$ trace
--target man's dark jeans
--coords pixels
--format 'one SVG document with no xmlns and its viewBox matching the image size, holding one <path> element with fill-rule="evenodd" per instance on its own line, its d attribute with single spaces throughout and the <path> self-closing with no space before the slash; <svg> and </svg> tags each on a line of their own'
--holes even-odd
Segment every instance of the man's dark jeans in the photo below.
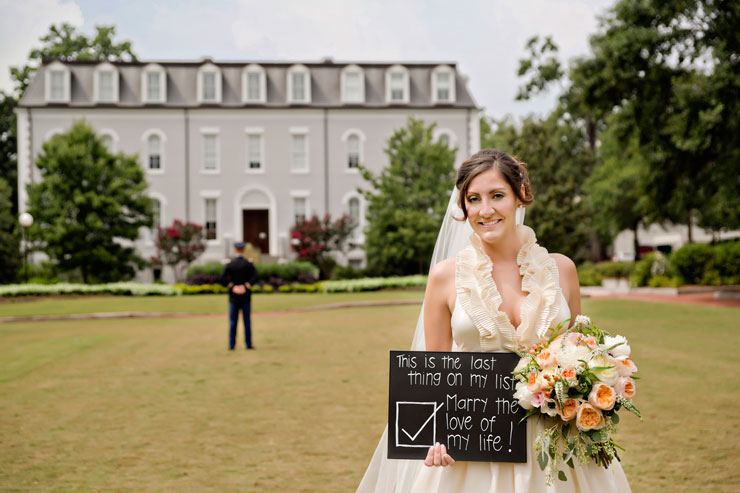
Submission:
<svg viewBox="0 0 740 493">
<path fill-rule="evenodd" d="M 250 302 L 238 303 L 229 302 L 230 327 L 229 340 L 229 345 L 230 349 L 234 349 L 236 344 L 236 338 L 239 310 L 241 309 L 243 315 L 243 319 L 245 331 L 245 340 L 247 349 L 252 347 L 251 332 L 250 307 Z"/>
</svg>

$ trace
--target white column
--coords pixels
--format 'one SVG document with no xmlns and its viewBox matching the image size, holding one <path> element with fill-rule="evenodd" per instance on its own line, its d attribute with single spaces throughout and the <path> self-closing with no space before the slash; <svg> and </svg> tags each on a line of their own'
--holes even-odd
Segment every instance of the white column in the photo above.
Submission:
<svg viewBox="0 0 740 493">
<path fill-rule="evenodd" d="M 16 108 L 15 112 L 17 119 L 17 169 L 18 191 L 18 199 L 19 213 L 24 213 L 27 209 L 27 203 L 28 199 L 27 195 L 26 186 L 31 181 L 32 165 L 30 151 L 30 131 L 28 110 L 23 108 Z"/>
</svg>

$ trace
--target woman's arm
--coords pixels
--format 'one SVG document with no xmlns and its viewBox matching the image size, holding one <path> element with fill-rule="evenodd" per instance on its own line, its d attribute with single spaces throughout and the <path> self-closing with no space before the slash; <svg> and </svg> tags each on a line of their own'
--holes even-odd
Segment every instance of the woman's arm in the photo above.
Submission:
<svg viewBox="0 0 740 493">
<path fill-rule="evenodd" d="M 424 302 L 424 327 L 426 351 L 450 351 L 452 347 L 451 316 L 455 297 L 454 275 L 455 258 L 442 261 L 435 265 L 429 273 Z M 437 443 L 428 450 L 424 464 L 429 467 L 440 466 L 444 467 L 454 465 L 455 461 L 447 452 L 445 445 Z"/>
<path fill-rule="evenodd" d="M 558 268 L 560 281 L 560 286 L 564 296 L 569 306 L 572 320 L 570 325 L 572 325 L 575 317 L 581 314 L 581 303 L 580 288 L 576 266 L 570 258 L 561 254 L 551 254 L 551 256 L 556 262 Z"/>
<path fill-rule="evenodd" d="M 452 347 L 451 317 L 450 300 L 454 300 L 454 274 L 455 258 L 445 260 L 435 265 L 430 271 L 424 298 L 424 328 L 426 351 L 450 351 Z"/>
</svg>

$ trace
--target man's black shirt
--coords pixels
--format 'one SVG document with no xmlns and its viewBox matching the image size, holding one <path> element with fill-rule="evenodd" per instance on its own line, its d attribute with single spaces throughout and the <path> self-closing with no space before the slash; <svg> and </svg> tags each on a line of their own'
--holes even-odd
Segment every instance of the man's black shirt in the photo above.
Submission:
<svg viewBox="0 0 740 493">
<path fill-rule="evenodd" d="M 220 279 L 221 284 L 225 286 L 232 282 L 232 286 L 229 290 L 229 299 L 231 303 L 245 303 L 250 301 L 251 297 L 251 290 L 247 289 L 245 294 L 239 295 L 233 293 L 233 286 L 238 285 L 244 285 L 248 283 L 253 286 L 256 283 L 258 278 L 256 269 L 254 265 L 240 255 L 232 259 L 230 263 L 225 266 Z"/>
</svg>

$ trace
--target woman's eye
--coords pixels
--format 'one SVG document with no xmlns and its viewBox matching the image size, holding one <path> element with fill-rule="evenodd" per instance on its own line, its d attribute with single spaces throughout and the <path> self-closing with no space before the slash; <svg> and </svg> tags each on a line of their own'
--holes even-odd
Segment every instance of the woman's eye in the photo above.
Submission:
<svg viewBox="0 0 740 493">
<path fill-rule="evenodd" d="M 493 195 L 494 200 L 495 199 L 499 199 L 504 197 L 504 194 L 500 193 L 497 193 Z"/>
<path fill-rule="evenodd" d="M 478 197 L 472 196 L 470 197 L 468 197 L 468 202 L 473 203 L 478 201 Z"/>
</svg>

